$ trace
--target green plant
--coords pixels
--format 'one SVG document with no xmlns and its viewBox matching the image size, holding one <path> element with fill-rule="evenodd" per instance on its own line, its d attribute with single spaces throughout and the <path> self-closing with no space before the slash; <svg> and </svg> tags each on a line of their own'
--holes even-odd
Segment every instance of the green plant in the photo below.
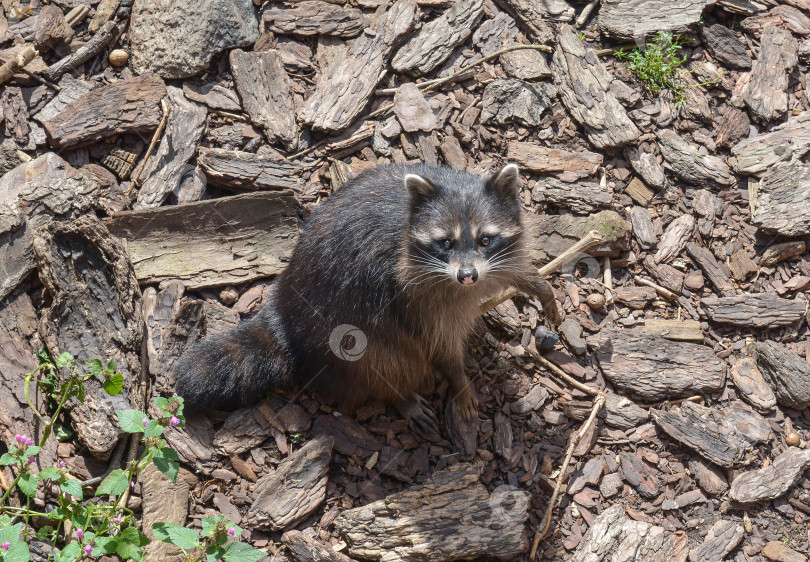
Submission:
<svg viewBox="0 0 810 562">
<path fill-rule="evenodd" d="M 45 467 L 36 474 L 32 470 L 36 458 L 57 424 L 58 417 L 67 401 L 73 398 L 83 402 L 85 395 L 84 382 L 92 377 L 99 377 L 106 392 L 112 395 L 122 392 L 123 376 L 117 372 L 113 360 L 104 365 L 98 358 L 88 361 L 85 371 L 76 366 L 72 355 L 64 353 L 54 362 L 41 350 L 39 367 L 26 376 L 24 393 L 31 409 L 43 423 L 43 437 L 37 445 L 30 437 L 18 434 L 0 459 L 0 466 L 12 466 L 17 470 L 15 478 L 0 500 L 0 562 L 26 562 L 30 557 L 28 543 L 33 537 L 53 545 L 52 559 L 56 562 L 72 562 L 104 554 L 116 554 L 125 560 L 142 558 L 142 549 L 149 541 L 139 529 L 133 513 L 123 501 L 138 474 L 151 462 L 172 480 L 176 480 L 179 468 L 178 456 L 162 437 L 166 427 L 182 427 L 185 423 L 182 397 L 155 398 L 159 414 L 155 420 L 138 410 L 115 411 L 121 428 L 129 434 L 143 434 L 144 446 L 142 456 L 127 463 L 126 468 L 113 469 L 96 488 L 94 499 L 85 501 L 81 484 L 73 477 L 64 461 L 55 467 Z M 204 548 L 208 560 L 224 559 L 230 562 L 251 562 L 263 556 L 262 552 L 242 543 L 225 544 L 218 533 L 213 533 Z M 55 485 L 58 491 L 57 506 L 46 513 L 31 509 L 31 499 L 35 496 L 40 483 Z M 30 398 L 29 387 L 34 379 L 46 395 L 51 416 L 47 419 L 40 414 Z M 10 495 L 18 489 L 25 499 L 25 506 L 17 507 L 6 504 Z M 50 524 L 43 526 L 34 534 L 29 520 L 34 517 L 47 519 Z M 66 374 L 62 380 L 59 376 L 59 370 Z M 100 496 L 108 496 L 106 503 Z"/>
<path fill-rule="evenodd" d="M 265 554 L 244 543 L 236 542 L 228 542 L 228 538 L 241 535 L 242 529 L 221 516 L 203 518 L 201 532 L 178 525 L 169 523 L 156 523 L 153 527 L 152 532 L 156 539 L 181 548 L 185 555 L 184 560 L 188 562 L 196 562 L 204 560 L 210 561 L 222 559 L 226 562 L 255 562 Z"/>
<path fill-rule="evenodd" d="M 680 68 L 688 58 L 679 54 L 685 44 L 680 37 L 673 37 L 672 33 L 659 31 L 655 40 L 646 44 L 644 48 L 636 48 L 628 52 L 621 49 L 614 51 L 614 56 L 621 60 L 627 61 L 629 71 L 641 82 L 643 89 L 653 95 L 657 95 L 663 90 L 670 90 L 673 94 L 677 107 L 689 100 L 687 91 L 690 87 L 709 85 L 717 80 L 701 84 L 691 85 L 685 82 L 684 75 L 691 72 Z"/>
</svg>

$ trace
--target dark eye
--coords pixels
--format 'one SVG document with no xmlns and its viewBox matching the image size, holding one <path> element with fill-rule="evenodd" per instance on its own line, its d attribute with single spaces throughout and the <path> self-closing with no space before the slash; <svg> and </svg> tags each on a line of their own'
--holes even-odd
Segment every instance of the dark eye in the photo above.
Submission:
<svg viewBox="0 0 810 562">
<path fill-rule="evenodd" d="M 446 249 L 450 249 L 452 246 L 452 240 L 448 239 L 446 239 L 441 242 L 443 248 Z"/>
<path fill-rule="evenodd" d="M 491 241 L 491 237 L 487 236 L 485 236 L 481 238 L 480 243 L 481 246 L 487 246 L 489 245 Z"/>
</svg>

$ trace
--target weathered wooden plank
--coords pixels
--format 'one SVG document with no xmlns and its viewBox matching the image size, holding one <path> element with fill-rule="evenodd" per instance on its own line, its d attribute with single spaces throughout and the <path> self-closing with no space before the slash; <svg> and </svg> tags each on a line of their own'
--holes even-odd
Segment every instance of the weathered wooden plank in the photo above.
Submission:
<svg viewBox="0 0 810 562">
<path fill-rule="evenodd" d="M 271 4 L 266 8 L 262 16 L 266 30 L 277 34 L 307 36 L 322 35 L 348 38 L 355 37 L 360 34 L 365 26 L 362 13 L 359 9 L 344 7 L 318 0 L 304 0 L 290 6 Z"/>
<path fill-rule="evenodd" d="M 703 12 L 716 2 L 712 0 L 603 0 L 600 7 L 598 21 L 598 29 L 600 33 L 614 39 L 629 40 L 636 40 L 654 36 L 661 30 L 675 34 L 689 34 L 702 18 Z"/>
<path fill-rule="evenodd" d="M 778 162 L 791 160 L 805 154 L 810 148 L 810 111 L 805 111 L 796 116 L 791 118 L 785 123 L 776 127 L 769 132 L 752 138 L 743 140 L 731 148 L 731 152 L 736 158 L 734 168 L 737 173 L 746 174 L 759 174 Z"/>
<path fill-rule="evenodd" d="M 752 219 L 753 225 L 790 237 L 810 234 L 810 205 L 807 204 L 810 199 L 810 165 L 798 163 L 780 163 L 771 168 L 763 177 L 758 189 L 758 196 Z"/>
<path fill-rule="evenodd" d="M 788 98 L 787 93 L 788 81 L 792 70 L 798 62 L 798 45 L 792 34 L 783 28 L 774 26 L 766 29 L 763 33 L 759 58 L 754 61 L 749 80 L 742 91 L 742 97 L 749 108 L 754 118 L 764 123 L 777 119 L 787 111 Z"/>
<path fill-rule="evenodd" d="M 736 184 L 736 179 L 726 163 L 719 157 L 701 154 L 696 146 L 690 143 L 671 130 L 665 129 L 658 132 L 659 146 L 666 162 L 675 174 L 683 180 L 691 184 L 706 188 L 730 186 Z"/>
<path fill-rule="evenodd" d="M 119 213 L 107 223 L 113 235 L 126 239 L 135 272 L 140 284 L 152 284 L 168 279 L 180 279 L 190 289 L 242 283 L 280 273 L 296 242 L 298 233 L 297 204 L 291 191 L 251 193 L 178 206 Z"/>
<path fill-rule="evenodd" d="M 660 337 L 674 341 L 703 342 L 704 338 L 703 330 L 699 321 L 691 320 L 671 320 L 656 318 L 645 319 L 644 325 L 640 327 L 643 332 L 653 336 Z"/>
<path fill-rule="evenodd" d="M 757 342 L 753 347 L 759 370 L 772 390 L 778 403 L 797 410 L 802 410 L 810 406 L 810 364 L 781 345 L 771 340 Z"/>
<path fill-rule="evenodd" d="M 514 141 L 509 143 L 507 151 L 507 157 L 509 161 L 513 162 L 530 171 L 542 174 L 554 174 L 564 181 L 572 182 L 576 180 L 594 175 L 603 161 L 603 155 L 586 151 L 574 152 L 553 148 L 548 148 L 527 142 Z"/>
<path fill-rule="evenodd" d="M 799 299 L 794 300 L 786 299 L 767 293 L 757 293 L 722 297 L 708 297 L 701 300 L 701 305 L 706 311 L 711 321 L 747 328 L 768 329 L 787 326 L 795 324 L 803 319 L 806 307 L 806 301 Z"/>
<path fill-rule="evenodd" d="M 204 172 L 208 181 L 213 185 L 236 191 L 254 191 L 292 189 L 298 193 L 301 189 L 299 176 L 301 169 L 298 165 L 286 162 L 268 154 L 259 154 L 215 148 L 200 147 L 197 162 Z"/>
</svg>

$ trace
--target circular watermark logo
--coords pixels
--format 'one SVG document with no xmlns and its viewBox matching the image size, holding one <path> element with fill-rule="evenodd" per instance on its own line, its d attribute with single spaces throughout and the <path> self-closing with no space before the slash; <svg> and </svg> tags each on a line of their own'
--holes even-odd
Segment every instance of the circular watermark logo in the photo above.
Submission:
<svg viewBox="0 0 810 562">
<path fill-rule="evenodd" d="M 364 332 L 355 326 L 347 324 L 342 324 L 333 329 L 329 338 L 329 346 L 332 352 L 338 357 L 346 361 L 356 361 L 362 358 L 367 348 L 367 337 Z"/>
<path fill-rule="evenodd" d="M 489 499 L 489 505 L 492 512 L 493 516 L 505 522 L 524 522 L 528 516 L 528 511 L 529 494 L 526 492 L 516 487 L 508 485 L 501 485 L 492 492 Z"/>
<path fill-rule="evenodd" d="M 590 278 L 595 279 L 600 277 L 602 273 L 601 267 L 599 261 L 595 258 L 587 254 L 581 253 L 575 256 L 561 268 L 561 273 L 564 277 L 575 278 Z"/>
</svg>

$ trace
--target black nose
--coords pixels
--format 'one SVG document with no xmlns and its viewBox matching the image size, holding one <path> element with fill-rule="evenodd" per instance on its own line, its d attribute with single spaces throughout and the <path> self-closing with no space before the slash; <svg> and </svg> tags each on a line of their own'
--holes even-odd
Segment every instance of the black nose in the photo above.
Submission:
<svg viewBox="0 0 810 562">
<path fill-rule="evenodd" d="M 469 285 L 475 283 L 478 278 L 478 274 L 477 270 L 473 267 L 469 268 L 463 268 L 458 270 L 457 277 L 459 282 L 465 285 Z"/>
</svg>

